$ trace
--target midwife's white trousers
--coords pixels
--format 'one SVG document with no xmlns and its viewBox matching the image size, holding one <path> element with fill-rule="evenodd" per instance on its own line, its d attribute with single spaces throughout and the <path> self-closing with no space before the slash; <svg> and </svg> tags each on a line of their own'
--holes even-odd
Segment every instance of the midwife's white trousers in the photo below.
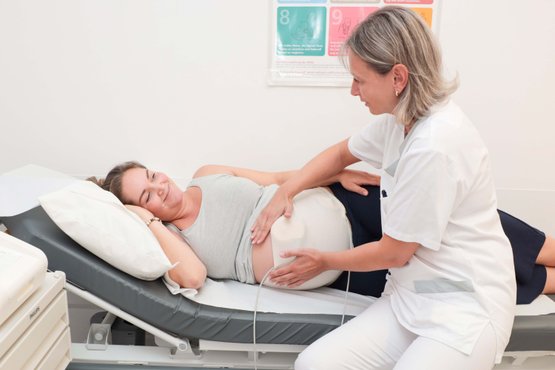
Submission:
<svg viewBox="0 0 555 370">
<path fill-rule="evenodd" d="M 492 325 L 487 325 L 480 337 L 471 355 L 466 355 L 453 348 L 434 340 L 421 337 L 409 331 L 399 324 L 394 315 L 390 305 L 390 300 L 388 296 L 383 296 L 362 313 L 345 324 L 316 341 L 302 352 L 295 363 L 295 370 L 336 370 L 347 369 L 351 370 L 382 369 L 409 370 L 485 370 L 494 368 L 496 349 L 496 340 Z"/>
</svg>

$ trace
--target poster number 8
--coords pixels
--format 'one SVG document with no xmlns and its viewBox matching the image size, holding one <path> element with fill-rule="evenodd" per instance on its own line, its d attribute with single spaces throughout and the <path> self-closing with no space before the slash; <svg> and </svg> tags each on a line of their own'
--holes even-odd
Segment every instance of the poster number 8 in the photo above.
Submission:
<svg viewBox="0 0 555 370">
<path fill-rule="evenodd" d="M 289 10 L 285 9 L 282 9 L 280 12 L 280 24 L 283 25 L 288 25 L 290 21 L 290 15 Z"/>
</svg>

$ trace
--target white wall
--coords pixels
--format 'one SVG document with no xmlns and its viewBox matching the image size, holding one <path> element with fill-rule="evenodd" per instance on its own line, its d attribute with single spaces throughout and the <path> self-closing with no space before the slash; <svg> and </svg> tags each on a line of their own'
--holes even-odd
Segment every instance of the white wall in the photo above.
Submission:
<svg viewBox="0 0 555 370">
<path fill-rule="evenodd" d="M 103 175 L 112 165 L 124 160 L 135 159 L 178 178 L 186 178 L 199 166 L 206 163 L 219 163 L 270 170 L 298 167 L 323 148 L 350 135 L 369 122 L 370 118 L 365 108 L 343 88 L 269 87 L 266 83 L 269 62 L 270 2 L 266 0 L 217 1 L 111 0 L 0 0 L 0 173 L 31 162 L 77 176 Z M 455 98 L 479 127 L 491 151 L 501 206 L 555 234 L 555 171 L 551 171 L 555 148 L 550 142 L 555 133 L 551 111 L 555 101 L 551 88 L 555 85 L 555 0 L 444 0 L 441 5 L 440 38 L 448 71 L 459 73 L 462 84 Z"/>
</svg>

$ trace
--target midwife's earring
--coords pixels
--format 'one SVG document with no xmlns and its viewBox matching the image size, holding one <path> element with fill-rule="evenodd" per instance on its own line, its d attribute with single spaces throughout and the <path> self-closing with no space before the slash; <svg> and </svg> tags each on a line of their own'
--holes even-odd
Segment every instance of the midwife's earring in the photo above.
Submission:
<svg viewBox="0 0 555 370">
<path fill-rule="evenodd" d="M 399 91 L 397 90 L 395 90 L 395 96 L 398 97 L 399 95 Z"/>
</svg>

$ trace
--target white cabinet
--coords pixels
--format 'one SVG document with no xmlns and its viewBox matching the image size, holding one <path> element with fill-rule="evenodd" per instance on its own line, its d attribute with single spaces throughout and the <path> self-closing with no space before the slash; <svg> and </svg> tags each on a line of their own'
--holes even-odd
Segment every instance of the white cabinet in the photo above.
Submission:
<svg viewBox="0 0 555 370">
<path fill-rule="evenodd" d="M 71 360 L 70 349 L 71 345 L 68 314 L 67 294 L 64 289 L 65 275 L 62 271 L 47 273 L 41 286 L 14 311 L 6 320 L 0 323 L 0 370 L 31 369 L 49 370 L 54 369 L 65 369 Z"/>
</svg>

